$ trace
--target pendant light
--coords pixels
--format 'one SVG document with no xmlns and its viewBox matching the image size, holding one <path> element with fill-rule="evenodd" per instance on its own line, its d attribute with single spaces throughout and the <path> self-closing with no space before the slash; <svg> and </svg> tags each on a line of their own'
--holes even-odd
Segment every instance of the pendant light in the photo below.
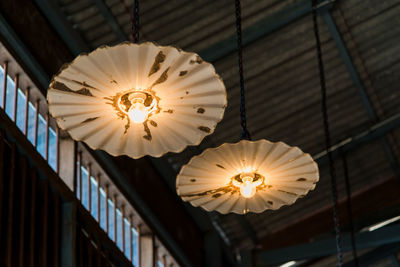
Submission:
<svg viewBox="0 0 400 267">
<path fill-rule="evenodd" d="M 63 66 L 57 75 L 53 77 L 47 95 L 50 113 L 57 121 L 59 127 L 67 131 L 74 140 L 83 141 L 93 149 L 102 149 L 113 155 L 127 155 L 133 158 L 139 158 L 146 155 L 159 157 L 168 152 L 181 152 L 189 145 L 198 145 L 204 137 L 212 133 L 218 122 L 222 119 L 227 102 L 225 86 L 212 65 L 202 60 L 197 54 L 186 52 L 171 46 L 161 46 L 151 42 L 138 44 L 138 4 L 135 0 L 132 28 L 134 43 L 126 42 L 113 46 L 102 46 L 88 54 L 81 54 L 72 62 Z"/>
<path fill-rule="evenodd" d="M 183 166 L 178 174 L 176 183 L 178 195 L 185 201 L 189 202 L 194 206 L 199 206 L 208 211 L 217 211 L 224 214 L 232 212 L 239 214 L 250 212 L 260 213 L 268 209 L 276 210 L 285 205 L 293 204 L 298 198 L 306 195 L 309 191 L 314 189 L 319 179 L 318 167 L 309 154 L 303 153 L 298 147 L 291 147 L 281 142 L 274 143 L 266 140 L 250 141 L 250 135 L 247 129 L 246 119 L 244 85 L 242 59 L 241 10 L 239 0 L 235 0 L 238 49 L 238 60 L 240 84 L 240 113 L 242 133 L 239 143 L 226 143 L 216 148 L 207 149 L 201 154 L 192 158 L 187 165 Z"/>
</svg>

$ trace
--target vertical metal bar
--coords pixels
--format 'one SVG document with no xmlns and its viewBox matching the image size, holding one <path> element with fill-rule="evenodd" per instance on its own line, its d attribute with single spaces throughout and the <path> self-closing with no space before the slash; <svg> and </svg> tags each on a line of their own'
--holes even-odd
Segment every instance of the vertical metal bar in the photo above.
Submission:
<svg viewBox="0 0 400 267">
<path fill-rule="evenodd" d="M 11 162 L 10 167 L 9 186 L 8 215 L 7 238 L 7 264 L 6 266 L 10 267 L 14 266 L 12 261 L 13 247 L 13 232 L 14 200 L 14 188 L 16 172 L 16 146 L 14 142 L 11 147 Z"/>
<path fill-rule="evenodd" d="M 49 148 L 49 126 L 50 128 L 49 123 L 49 115 L 50 114 L 46 113 L 46 126 L 45 143 L 45 160 L 49 161 L 48 160 Z"/>
<path fill-rule="evenodd" d="M 2 228 L 3 220 L 3 212 L 4 186 L 4 182 L 6 178 L 5 175 L 5 134 L 3 129 L 0 129 L 0 229 L 4 229 Z M 2 240 L 3 231 L 0 231 L 0 240 Z"/>
<path fill-rule="evenodd" d="M 36 198 L 37 174 L 35 170 L 34 169 L 31 175 L 31 199 L 30 204 L 31 202 L 30 209 L 30 220 L 31 218 L 30 227 L 30 247 L 29 245 L 30 251 L 30 267 L 35 267 L 35 238 L 35 233 L 36 231 L 35 226 L 36 222 L 35 218 L 36 218 L 35 214 L 36 210 Z"/>
<path fill-rule="evenodd" d="M 35 103 L 35 116 L 34 137 L 34 146 L 36 149 L 37 144 L 38 132 L 38 127 L 39 111 L 39 101 L 38 99 Z"/>
<path fill-rule="evenodd" d="M 27 87 L 25 93 L 26 100 L 25 105 L 25 117 L 24 134 L 26 135 L 28 134 L 27 129 L 28 131 L 28 127 L 29 105 L 30 89 L 30 87 Z"/>
<path fill-rule="evenodd" d="M 59 159 L 60 153 L 60 131 L 58 126 L 56 124 L 56 173 L 60 174 L 59 173 L 59 171 L 60 157 Z M 76 165 L 76 162 L 74 162 L 74 165 Z M 76 193 L 76 188 L 75 189 L 74 193 L 75 191 Z M 76 186 L 76 184 L 74 185 Z M 74 174 L 75 176 L 75 173 Z"/>
<path fill-rule="evenodd" d="M 3 96 L 2 103 L 2 107 L 5 111 L 6 99 L 7 83 L 8 67 L 8 61 L 4 61 L 3 65 L 4 67 L 3 85 Z"/>
<path fill-rule="evenodd" d="M 55 194 L 54 211 L 54 238 L 53 242 L 54 242 L 53 252 L 54 258 L 53 257 L 54 262 L 53 265 L 54 267 L 58 267 L 60 262 L 59 259 L 60 245 L 61 241 L 60 236 L 60 222 L 61 224 L 60 215 L 60 210 L 61 208 L 60 199 L 58 195 L 59 194 Z"/>
<path fill-rule="evenodd" d="M 79 200 L 82 201 L 82 169 L 81 170 L 82 162 L 82 153 L 83 152 L 79 151 L 77 157 L 78 155 L 77 170 L 77 174 L 76 174 L 78 182 L 77 180 L 77 182 L 79 185 L 79 192 L 77 192 L 79 197 Z"/>
<path fill-rule="evenodd" d="M 42 232 L 43 238 L 42 243 L 43 241 L 42 248 L 42 255 L 43 259 L 42 266 L 46 267 L 47 265 L 47 260 L 48 240 L 48 222 L 49 204 L 49 200 L 48 202 L 49 196 L 49 190 L 47 178 L 45 181 L 44 179 L 44 184 L 43 213 L 43 225 Z"/>
<path fill-rule="evenodd" d="M 87 177 L 88 183 L 88 208 L 90 215 L 91 213 L 91 212 L 92 206 L 91 208 L 92 202 L 91 204 L 92 200 L 91 183 L 91 178 L 92 172 L 91 163 L 89 163 L 88 166 L 88 179 Z"/>
<path fill-rule="evenodd" d="M 14 97 L 13 102 L 14 100 L 13 111 L 13 121 L 16 122 L 17 116 L 17 103 L 18 95 L 19 79 L 19 74 L 16 74 L 14 80 L 14 88 L 15 92 L 14 93 Z"/>
<path fill-rule="evenodd" d="M 100 225 L 100 211 L 101 213 L 100 204 L 101 204 L 100 201 L 101 197 L 100 199 L 100 175 L 99 173 L 96 177 L 97 183 L 97 220 L 99 223 Z"/>
<path fill-rule="evenodd" d="M 25 258 L 24 249 L 26 237 L 25 236 L 25 232 L 26 210 L 26 192 L 27 188 L 26 183 L 28 171 L 28 165 L 26 157 L 22 157 L 21 167 L 20 169 L 22 172 L 20 184 L 21 196 L 20 204 L 21 202 L 20 211 L 20 227 L 19 231 L 20 233 L 19 238 L 20 236 L 19 245 L 19 265 L 20 267 L 24 267 L 25 266 L 24 261 Z"/>
<path fill-rule="evenodd" d="M 109 195 L 109 187 L 108 183 L 105 187 L 106 201 L 105 206 L 105 210 L 106 226 L 106 232 L 109 233 L 109 207 L 108 203 Z"/>
</svg>

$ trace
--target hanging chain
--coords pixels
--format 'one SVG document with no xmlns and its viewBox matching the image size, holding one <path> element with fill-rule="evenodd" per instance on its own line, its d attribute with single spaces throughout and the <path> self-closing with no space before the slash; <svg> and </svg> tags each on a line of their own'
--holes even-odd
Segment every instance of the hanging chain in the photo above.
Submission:
<svg viewBox="0 0 400 267">
<path fill-rule="evenodd" d="M 240 0 L 235 0 L 235 7 L 236 23 L 237 41 L 238 63 L 239 70 L 240 96 L 240 122 L 242 130 L 241 139 L 245 139 L 249 140 L 251 139 L 249 131 L 247 129 L 246 116 L 245 99 L 244 78 L 243 69 L 242 42 L 242 38 L 241 15 L 241 7 Z"/>
<path fill-rule="evenodd" d="M 339 267 L 343 266 L 341 243 L 340 228 L 340 224 L 338 216 L 338 194 L 336 172 L 332 155 L 331 150 L 330 152 L 331 142 L 328 115 L 327 111 L 326 88 L 324 68 L 322 57 L 321 44 L 319 33 L 317 18 L 317 0 L 312 0 L 312 8 L 314 32 L 316 41 L 317 52 L 318 62 L 320 81 L 322 101 L 322 109 L 324 128 L 326 149 L 329 162 L 329 166 L 331 185 L 331 190 L 333 205 L 333 216 L 335 231 L 338 262 Z"/>
<path fill-rule="evenodd" d="M 352 210 L 351 197 L 351 190 L 348 171 L 347 156 L 344 152 L 341 152 L 342 156 L 342 162 L 345 181 L 346 188 L 347 202 L 347 208 L 350 225 L 351 242 L 352 248 L 353 259 L 356 267 L 359 267 L 358 257 L 357 252 L 355 240 L 355 234 L 353 218 Z"/>
<path fill-rule="evenodd" d="M 138 43 L 139 39 L 139 0 L 134 0 L 133 9 L 132 20 L 132 24 L 131 28 L 132 32 L 132 39 L 133 43 Z"/>
</svg>

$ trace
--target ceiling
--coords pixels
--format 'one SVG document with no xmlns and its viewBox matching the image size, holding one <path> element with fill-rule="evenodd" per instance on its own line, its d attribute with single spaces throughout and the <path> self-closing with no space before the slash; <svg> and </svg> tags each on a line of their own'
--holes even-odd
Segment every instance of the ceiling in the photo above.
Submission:
<svg viewBox="0 0 400 267">
<path fill-rule="evenodd" d="M 331 193 L 325 149 L 318 70 L 311 14 L 310 1 L 298 0 L 243 0 L 242 6 L 244 45 L 244 69 L 246 92 L 248 127 L 253 139 L 267 139 L 271 141 L 283 141 L 313 155 L 319 164 L 321 177 L 316 189 L 292 205 L 279 210 L 242 216 L 213 214 L 209 216 L 186 205 L 187 210 L 200 225 L 199 216 L 205 216 L 212 221 L 229 246 L 238 250 L 254 249 L 261 251 L 312 241 L 332 236 L 333 226 L 331 215 Z M 400 177 L 399 167 L 400 149 L 400 129 L 395 130 L 384 120 L 395 118 L 400 114 L 400 0 L 375 1 L 371 0 L 338 0 L 334 1 L 321 1 L 319 21 L 328 95 L 328 105 L 332 143 L 338 145 L 343 153 L 334 153 L 338 179 L 340 208 L 344 208 L 346 198 L 341 154 L 346 153 L 352 194 L 355 199 L 354 212 L 357 230 L 381 218 L 375 213 L 399 203 L 381 195 L 391 181 Z M 152 0 L 140 2 L 140 41 L 156 41 L 163 45 L 176 45 L 187 51 L 193 51 L 214 64 L 217 72 L 223 79 L 228 93 L 228 105 L 223 120 L 218 124 L 214 134 L 208 137 L 197 147 L 191 147 L 178 154 L 170 154 L 152 161 L 174 191 L 174 177 L 181 167 L 194 155 L 201 153 L 205 148 L 218 146 L 226 142 L 237 142 L 240 136 L 238 71 L 235 47 L 234 2 L 226 0 Z M 59 33 L 74 54 L 92 50 L 103 44 L 112 45 L 130 39 L 132 0 L 69 0 L 47 1 L 37 0 L 36 3 L 51 2 L 53 15 L 46 14 L 50 21 L 61 14 Z M 308 266 L 330 266 L 335 264 L 336 256 L 307 262 Z M 348 217 L 343 214 L 343 229 L 348 230 Z M 379 130 L 379 135 L 371 135 L 371 127 Z M 346 254 L 345 261 L 352 261 L 351 254 Z M 382 261 L 375 266 L 387 266 Z M 367 249 L 361 252 L 366 254 L 372 249 Z M 160 169 L 167 163 L 170 167 Z M 266 262 L 258 266 L 269 266 Z"/>
</svg>

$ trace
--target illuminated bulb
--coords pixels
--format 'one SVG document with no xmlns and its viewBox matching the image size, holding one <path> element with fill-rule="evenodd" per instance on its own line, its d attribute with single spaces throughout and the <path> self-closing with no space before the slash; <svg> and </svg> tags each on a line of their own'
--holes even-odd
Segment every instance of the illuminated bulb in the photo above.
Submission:
<svg viewBox="0 0 400 267">
<path fill-rule="evenodd" d="M 253 178 L 250 176 L 246 176 L 242 178 L 242 183 L 240 186 L 240 192 L 242 196 L 246 198 L 250 198 L 254 196 L 256 192 L 256 186 L 253 182 Z"/>
<path fill-rule="evenodd" d="M 149 113 L 145 106 L 141 103 L 140 102 L 132 104 L 131 108 L 128 114 L 129 114 L 130 119 L 135 123 L 142 123 L 146 121 L 148 117 Z"/>
</svg>

